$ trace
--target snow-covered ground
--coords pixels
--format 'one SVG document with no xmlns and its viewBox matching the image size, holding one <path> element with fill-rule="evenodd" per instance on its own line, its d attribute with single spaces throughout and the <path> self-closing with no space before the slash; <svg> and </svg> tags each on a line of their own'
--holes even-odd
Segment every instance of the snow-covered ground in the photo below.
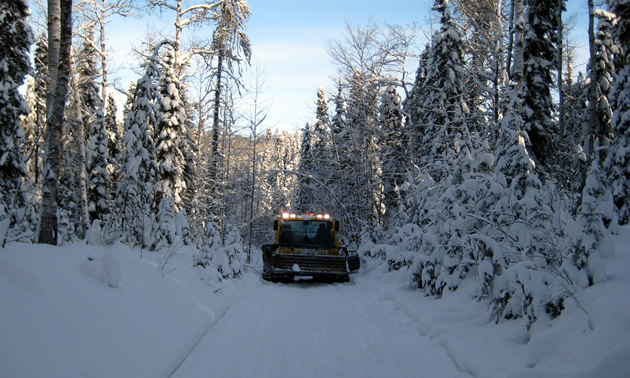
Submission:
<svg viewBox="0 0 630 378">
<path fill-rule="evenodd" d="M 604 259 L 609 280 L 577 293 L 562 315 L 555 319 L 539 319 L 529 333 L 520 320 L 491 322 L 486 304 L 473 301 L 466 285 L 440 300 L 428 297 L 408 286 L 404 273 L 385 273 L 382 268 L 366 269 L 352 277 L 351 283 L 330 285 L 315 283 L 274 284 L 262 281 L 255 263 L 241 279 L 205 283 L 199 268 L 192 268 L 190 251 L 171 256 L 129 249 L 121 245 L 110 247 L 83 245 L 56 247 L 15 243 L 0 251 L 0 377 L 289 377 L 338 377 L 447 377 L 470 376 L 497 377 L 630 377 L 630 227 L 624 227 L 616 238 L 616 255 Z"/>
</svg>

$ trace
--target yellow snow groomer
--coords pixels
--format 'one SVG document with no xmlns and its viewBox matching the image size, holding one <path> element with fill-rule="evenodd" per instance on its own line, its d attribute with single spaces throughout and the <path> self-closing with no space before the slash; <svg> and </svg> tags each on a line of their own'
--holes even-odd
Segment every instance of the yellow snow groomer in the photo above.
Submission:
<svg viewBox="0 0 630 378">
<path fill-rule="evenodd" d="M 327 214 L 317 214 L 313 213 L 299 214 L 285 212 L 275 221 L 273 226 L 276 233 L 275 244 L 263 245 L 263 278 L 272 282 L 310 278 L 318 280 L 344 282 L 349 281 L 349 274 L 357 272 L 360 267 L 360 259 L 356 252 L 347 250 L 338 240 L 339 223 L 334 220 Z"/>
</svg>

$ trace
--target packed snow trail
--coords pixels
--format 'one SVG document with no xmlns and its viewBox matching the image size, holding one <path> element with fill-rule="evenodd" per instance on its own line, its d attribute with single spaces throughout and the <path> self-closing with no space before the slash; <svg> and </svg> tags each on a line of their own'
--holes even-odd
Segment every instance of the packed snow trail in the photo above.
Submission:
<svg viewBox="0 0 630 378">
<path fill-rule="evenodd" d="M 227 313 L 202 339 L 173 375 L 173 377 L 196 377 L 211 376 L 234 377 L 321 377 L 325 376 L 346 377 L 371 377 L 468 376 L 458 370 L 444 348 L 439 345 L 439 341 L 421 335 L 418 324 L 403 311 L 399 311 L 389 297 L 369 286 L 360 283 L 336 284 L 303 283 L 275 284 L 262 281 L 259 277 L 251 275 L 243 279 L 248 281 L 234 298 Z"/>
</svg>

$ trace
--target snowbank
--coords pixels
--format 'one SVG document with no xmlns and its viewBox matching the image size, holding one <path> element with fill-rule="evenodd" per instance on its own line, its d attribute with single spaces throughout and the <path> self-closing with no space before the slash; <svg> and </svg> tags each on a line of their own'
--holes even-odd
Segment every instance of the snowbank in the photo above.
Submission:
<svg viewBox="0 0 630 378">
<path fill-rule="evenodd" d="M 2 306 L 0 326 L 0 377 L 87 376 L 167 376 L 177 365 L 204 331 L 212 325 L 224 310 L 225 299 L 203 283 L 190 267 L 192 257 L 175 259 L 165 268 L 171 273 L 163 274 L 158 267 L 157 260 L 160 256 L 145 251 L 141 260 L 140 253 L 121 246 L 112 247 L 77 245 L 60 248 L 43 245 L 15 244 L 0 250 L 0 302 Z"/>
<path fill-rule="evenodd" d="M 358 336 L 377 341 L 395 332 L 386 328 L 391 323 L 407 336 L 386 345 L 390 361 L 407 361 L 412 338 L 427 338 L 428 349 L 413 351 L 419 356 L 448 355 L 422 371 L 415 371 L 410 364 L 397 370 L 414 377 L 430 371 L 432 376 L 453 376 L 452 371 L 460 372 L 461 376 L 512 377 L 629 377 L 630 369 L 627 359 L 630 354 L 630 227 L 624 227 L 615 239 L 616 254 L 602 258 L 608 276 L 606 281 L 579 291 L 558 318 L 540 318 L 528 332 L 524 320 L 501 320 L 497 325 L 489 316 L 487 304 L 472 300 L 472 285 L 464 280 L 458 290 L 435 299 L 410 286 L 406 272 L 387 272 L 387 263 L 377 266 L 368 264 L 346 285 L 268 284 L 250 267 L 241 279 L 205 282 L 194 265 L 191 251 L 170 255 L 166 265 L 162 254 L 133 250 L 121 245 L 110 247 L 87 245 L 56 247 L 42 245 L 12 244 L 0 252 L 0 377 L 60 376 L 139 377 L 168 376 L 175 372 L 189 376 L 231 376 L 232 370 L 214 371 L 219 367 L 204 366 L 210 352 L 216 360 L 242 361 L 247 367 L 258 352 L 221 356 L 228 350 L 240 350 L 235 340 L 245 338 L 255 345 L 252 334 L 266 334 L 268 366 L 253 364 L 250 370 L 264 372 L 266 367 L 298 369 L 302 366 L 323 366 L 330 375 L 349 373 L 348 361 L 364 361 L 366 348 L 345 345 L 344 356 L 324 362 L 315 359 L 327 354 L 322 352 L 301 356 L 301 363 L 273 359 L 273 349 L 281 342 L 288 352 L 287 339 L 270 339 L 284 332 L 269 329 L 276 308 L 293 309 L 296 302 L 287 302 L 287 295 L 291 295 L 307 309 L 335 308 L 332 297 L 340 304 L 357 302 L 358 306 L 344 305 L 344 317 L 351 319 Z M 325 326 L 340 316 L 332 311 L 313 316 L 300 332 L 305 350 L 316 350 L 315 341 L 319 340 L 325 348 L 330 348 L 340 327 Z M 218 334 L 225 335 L 220 347 L 199 351 Z M 327 320 L 313 329 L 313 322 L 320 318 Z M 304 371 L 302 376 L 317 376 L 317 371 Z M 244 331 L 249 328 L 259 330 L 251 334 Z M 356 307 L 360 316 L 350 313 Z M 260 316 L 267 313 L 267 324 Z M 238 308 L 250 309 L 239 314 Z"/>
</svg>

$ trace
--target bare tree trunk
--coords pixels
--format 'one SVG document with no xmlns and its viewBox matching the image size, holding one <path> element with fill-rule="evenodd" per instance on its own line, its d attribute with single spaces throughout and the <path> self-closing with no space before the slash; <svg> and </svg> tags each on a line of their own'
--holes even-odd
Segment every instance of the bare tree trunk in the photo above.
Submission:
<svg viewBox="0 0 630 378">
<path fill-rule="evenodd" d="M 47 84 L 46 101 L 47 119 L 50 115 L 51 105 L 55 89 L 55 83 L 57 79 L 57 73 L 59 62 L 59 54 L 61 29 L 60 12 L 60 0 L 48 0 L 48 73 Z"/>
<path fill-rule="evenodd" d="M 220 119 L 219 114 L 221 107 L 222 85 L 222 78 L 223 62 L 221 49 L 219 51 L 218 56 L 217 77 L 216 82 L 214 104 L 213 123 L 211 135 L 211 163 L 209 174 L 212 200 L 218 200 L 215 195 L 219 186 L 220 168 L 221 164 L 220 159 L 221 159 L 219 149 Z M 220 216 L 216 208 L 211 211 L 216 216 Z"/>
<path fill-rule="evenodd" d="M 176 27 L 174 44 L 175 42 L 175 69 L 178 75 L 182 73 L 184 67 L 183 66 L 181 60 L 181 35 L 183 27 L 182 24 L 182 0 L 177 0 L 176 13 L 175 27 Z"/>
<path fill-rule="evenodd" d="M 501 91 L 506 76 L 504 71 L 505 69 L 502 54 L 504 51 L 504 26 L 502 20 L 502 8 L 503 1 L 499 0 L 497 3 L 496 12 L 496 30 L 498 37 L 495 46 L 495 66 L 494 83 L 493 104 L 494 108 L 493 112 L 494 116 L 494 123 L 498 122 L 500 114 L 499 104 Z"/>
<path fill-rule="evenodd" d="M 558 107 L 559 113 L 560 134 L 562 138 L 565 136 L 564 113 L 564 94 L 562 73 L 563 65 L 563 23 L 562 16 L 563 6 L 564 0 L 558 0 L 558 13 L 557 18 L 558 22 L 557 47 L 558 51 L 557 58 L 558 62 L 557 63 L 557 82 L 559 101 Z"/>
<path fill-rule="evenodd" d="M 51 98 L 49 114 L 47 121 L 47 127 L 46 148 L 44 168 L 44 180 L 42 188 L 42 198 L 40 228 L 37 242 L 56 245 L 58 236 L 57 217 L 57 203 L 58 185 L 61 151 L 61 139 L 65 101 L 68 89 L 72 32 L 72 0 L 59 0 L 59 15 L 49 15 L 49 19 L 59 18 L 59 51 L 58 68 L 54 85 L 54 93 Z M 50 41 L 58 37 L 50 33 Z M 49 59 L 54 67 L 58 65 Z M 50 32 L 55 30 L 54 25 Z M 48 12 L 54 12 L 54 8 Z"/>
<path fill-rule="evenodd" d="M 77 140 L 79 152 L 79 201 L 80 225 L 78 238 L 83 239 L 87 230 L 89 227 L 89 219 L 87 195 L 87 176 L 86 159 L 85 136 L 85 127 L 83 118 L 81 97 L 78 88 L 79 88 L 77 74 L 73 68 L 72 73 L 73 87 L 74 85 L 74 97 L 75 109 L 77 120 Z"/>
<path fill-rule="evenodd" d="M 101 64 L 102 86 L 101 88 L 102 92 L 101 94 L 102 98 L 103 114 L 106 114 L 108 76 L 107 75 L 108 70 L 107 63 L 107 56 L 105 34 L 105 26 L 106 22 L 105 17 L 105 11 L 107 8 L 107 0 L 102 0 L 102 13 L 99 18 L 100 36 L 100 46 Z"/>
</svg>

